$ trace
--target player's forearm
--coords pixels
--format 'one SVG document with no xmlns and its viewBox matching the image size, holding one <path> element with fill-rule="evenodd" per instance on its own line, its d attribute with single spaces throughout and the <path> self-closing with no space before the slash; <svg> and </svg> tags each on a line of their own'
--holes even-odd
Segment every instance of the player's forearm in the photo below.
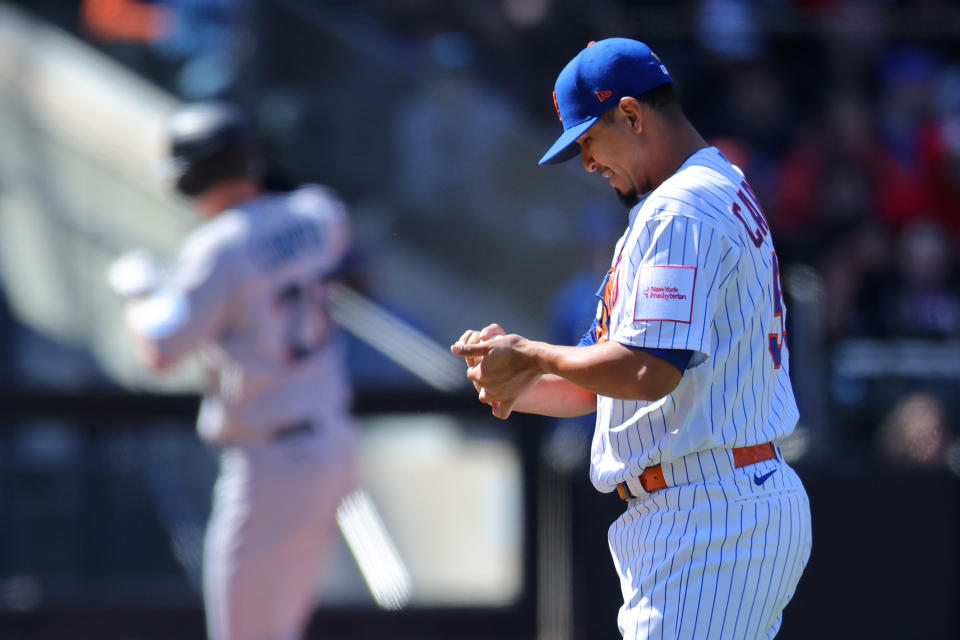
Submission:
<svg viewBox="0 0 960 640">
<path fill-rule="evenodd" d="M 538 379 L 537 383 L 522 395 L 515 404 L 513 410 L 517 411 L 555 417 L 574 417 L 588 414 L 596 411 L 596 395 L 577 385 L 561 377 L 553 375 L 543 375 Z"/>
<path fill-rule="evenodd" d="M 655 401 L 670 393 L 678 384 L 681 374 L 677 369 L 665 361 L 644 351 L 631 349 L 615 342 L 606 342 L 595 345 L 579 347 L 560 346 L 539 342 L 530 342 L 527 350 L 541 372 L 558 376 L 592 393 L 621 399 Z"/>
</svg>

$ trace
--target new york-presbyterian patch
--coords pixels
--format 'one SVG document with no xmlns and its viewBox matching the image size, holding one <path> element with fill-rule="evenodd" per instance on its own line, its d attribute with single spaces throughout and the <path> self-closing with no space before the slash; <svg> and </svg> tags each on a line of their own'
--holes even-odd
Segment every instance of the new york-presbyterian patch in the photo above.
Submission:
<svg viewBox="0 0 960 640">
<path fill-rule="evenodd" d="M 671 321 L 689 324 L 692 320 L 693 302 L 697 268 L 693 266 L 663 265 L 642 267 L 638 269 L 634 313 L 634 321 Z"/>
</svg>

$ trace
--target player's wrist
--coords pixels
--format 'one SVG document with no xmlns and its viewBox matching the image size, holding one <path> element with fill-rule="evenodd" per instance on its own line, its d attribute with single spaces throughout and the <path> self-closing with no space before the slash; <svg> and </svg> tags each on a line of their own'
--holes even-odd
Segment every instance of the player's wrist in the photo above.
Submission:
<svg viewBox="0 0 960 640">
<path fill-rule="evenodd" d="M 520 350 L 527 362 L 530 369 L 540 375 L 554 373 L 554 367 L 551 362 L 549 345 L 547 343 L 528 340 L 524 339 Z"/>
</svg>

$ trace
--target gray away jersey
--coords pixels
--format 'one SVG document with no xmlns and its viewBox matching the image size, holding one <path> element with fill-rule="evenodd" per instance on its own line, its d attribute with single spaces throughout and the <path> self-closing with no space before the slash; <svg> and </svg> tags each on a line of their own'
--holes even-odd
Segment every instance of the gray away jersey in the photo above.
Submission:
<svg viewBox="0 0 960 640">
<path fill-rule="evenodd" d="M 784 307 L 778 262 L 765 217 L 743 174 L 712 146 L 693 154 L 676 172 L 631 211 L 631 225 L 619 242 L 598 312 L 601 337 L 632 347 L 691 350 L 694 354 L 676 390 L 654 403 L 598 396 L 597 420 L 591 455 L 591 479 L 598 490 L 607 492 L 652 464 L 675 461 L 690 453 L 715 451 L 773 441 L 791 432 L 799 417 L 790 381 Z"/>
<path fill-rule="evenodd" d="M 307 418 L 332 426 L 347 422 L 349 388 L 338 352 L 328 343 L 330 321 L 325 309 L 325 278 L 340 262 L 348 246 L 348 221 L 344 205 L 325 189 L 311 184 L 290 193 L 262 195 L 210 220 L 185 238 L 168 282 L 142 305 L 134 320 L 135 327 L 152 343 L 163 360 L 175 360 L 197 349 L 211 369 L 211 382 L 204 396 L 198 426 L 202 438 L 219 443 L 247 443 L 264 439 L 272 429 Z"/>
</svg>

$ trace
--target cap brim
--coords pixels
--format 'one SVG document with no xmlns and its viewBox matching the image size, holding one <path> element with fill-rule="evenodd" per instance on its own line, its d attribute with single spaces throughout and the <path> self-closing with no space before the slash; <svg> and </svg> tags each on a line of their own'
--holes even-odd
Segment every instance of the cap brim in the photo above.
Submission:
<svg viewBox="0 0 960 640">
<path fill-rule="evenodd" d="M 579 137 L 597 121 L 598 117 L 594 116 L 579 124 L 565 130 L 561 135 L 539 161 L 540 165 L 558 164 L 566 161 L 576 156 L 580 153 L 579 145 L 576 144 L 576 139 Z"/>
</svg>

